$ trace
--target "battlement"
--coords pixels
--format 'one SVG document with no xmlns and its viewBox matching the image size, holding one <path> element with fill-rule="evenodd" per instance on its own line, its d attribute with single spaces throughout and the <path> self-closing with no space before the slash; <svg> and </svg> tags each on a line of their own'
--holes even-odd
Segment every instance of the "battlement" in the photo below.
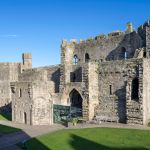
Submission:
<svg viewBox="0 0 150 150">
<path fill-rule="evenodd" d="M 76 40 L 78 39 L 71 39 L 70 41 L 66 40 L 66 39 L 62 41 L 62 45 L 61 46 L 63 47 L 69 45 L 77 45 L 89 43 L 102 42 L 109 40 L 112 40 L 113 42 L 113 38 L 115 41 L 115 39 L 123 36 L 127 34 L 129 34 L 135 31 L 131 22 L 128 22 L 126 26 L 128 28 L 124 31 L 117 30 L 112 32 L 111 32 L 107 34 L 101 34 L 94 37 L 89 38 L 84 40 L 85 39 Z M 149 20 L 146 22 L 138 28 L 138 31 L 140 27 L 141 28 L 143 29 L 145 27 L 150 25 L 150 21 Z"/>
<path fill-rule="evenodd" d="M 125 32 L 123 32 L 119 30 L 111 32 L 106 35 L 105 34 L 94 36 L 96 37 L 92 37 L 85 40 L 81 39 L 80 40 L 79 42 L 77 39 L 72 39 L 69 41 L 66 40 L 66 39 L 62 41 L 62 45 L 61 46 L 63 47 L 69 45 L 77 45 L 85 43 L 92 43 L 98 41 L 99 42 L 103 42 L 107 40 L 111 40 L 109 39 L 113 40 L 114 37 L 114 39 L 119 37 L 125 35 Z"/>
</svg>

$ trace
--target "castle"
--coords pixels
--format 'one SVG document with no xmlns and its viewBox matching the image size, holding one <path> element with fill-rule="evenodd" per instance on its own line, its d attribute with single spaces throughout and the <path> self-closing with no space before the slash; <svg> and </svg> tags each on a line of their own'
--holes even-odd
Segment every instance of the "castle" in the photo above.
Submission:
<svg viewBox="0 0 150 150">
<path fill-rule="evenodd" d="M 9 111 L 11 108 L 12 114 L 12 120 L 16 122 L 29 124 L 32 125 L 49 125 L 53 124 L 54 112 L 53 110 L 55 105 L 71 106 L 82 110 L 77 114 L 88 121 L 93 121 L 97 122 L 102 121 L 110 121 L 131 124 L 136 124 L 147 125 L 150 120 L 150 22 L 148 21 L 136 30 L 134 30 L 131 23 L 127 23 L 127 28 L 125 32 L 119 31 L 112 32 L 107 35 L 101 35 L 85 40 L 81 40 L 78 43 L 75 39 L 69 42 L 63 39 L 61 46 L 61 64 L 53 66 L 48 66 L 36 68 L 32 68 L 32 57 L 30 53 L 25 53 L 22 55 L 23 59 L 23 63 L 0 63 L 0 111 Z"/>
</svg>

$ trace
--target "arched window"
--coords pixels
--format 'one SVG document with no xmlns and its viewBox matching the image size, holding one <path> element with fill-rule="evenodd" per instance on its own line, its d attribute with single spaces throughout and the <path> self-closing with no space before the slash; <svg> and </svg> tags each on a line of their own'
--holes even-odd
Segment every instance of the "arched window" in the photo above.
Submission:
<svg viewBox="0 0 150 150">
<path fill-rule="evenodd" d="M 85 56 L 85 62 L 89 62 L 90 58 L 88 53 L 86 53 Z"/>
<path fill-rule="evenodd" d="M 121 59 L 127 59 L 127 53 L 126 48 L 122 47 L 121 50 Z"/>
<path fill-rule="evenodd" d="M 139 98 L 139 93 L 138 95 L 139 91 L 138 93 L 139 89 L 139 82 L 138 78 L 134 78 L 132 81 L 132 87 L 131 91 L 132 89 L 131 94 L 131 99 L 134 100 L 138 100 Z"/>
<path fill-rule="evenodd" d="M 79 60 L 77 55 L 74 55 L 73 60 L 73 64 L 76 64 L 74 65 L 78 64 L 78 62 Z"/>
</svg>

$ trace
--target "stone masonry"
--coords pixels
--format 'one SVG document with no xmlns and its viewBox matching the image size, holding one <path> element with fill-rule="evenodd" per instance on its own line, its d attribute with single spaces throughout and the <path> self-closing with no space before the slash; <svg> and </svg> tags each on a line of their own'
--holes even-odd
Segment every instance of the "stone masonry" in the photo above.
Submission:
<svg viewBox="0 0 150 150">
<path fill-rule="evenodd" d="M 106 35 L 99 35 L 94 38 L 92 38 L 78 42 L 74 39 L 68 42 L 67 40 L 63 40 L 61 46 L 61 64 L 53 66 L 48 66 L 36 68 L 32 68 L 32 55 L 29 53 L 23 53 L 23 63 L 0 63 L 0 111 L 12 111 L 12 117 L 13 121 L 32 125 L 49 125 L 53 124 L 53 109 L 54 105 L 58 105 L 71 106 L 82 110 L 79 116 L 88 121 L 93 121 L 97 123 L 104 121 L 111 122 L 118 122 L 130 124 L 136 124 L 147 125 L 150 121 L 150 72 L 150 22 L 148 21 L 135 30 L 133 29 L 132 23 L 127 23 L 127 28 L 125 32 L 117 30 Z"/>
</svg>

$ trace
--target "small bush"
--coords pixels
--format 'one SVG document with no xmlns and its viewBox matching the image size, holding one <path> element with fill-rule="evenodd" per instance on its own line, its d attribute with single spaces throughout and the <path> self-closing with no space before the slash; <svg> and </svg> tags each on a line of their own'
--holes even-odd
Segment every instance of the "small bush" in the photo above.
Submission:
<svg viewBox="0 0 150 150">
<path fill-rule="evenodd" d="M 78 123 L 78 118 L 72 118 L 72 122 L 74 126 Z"/>
</svg>

